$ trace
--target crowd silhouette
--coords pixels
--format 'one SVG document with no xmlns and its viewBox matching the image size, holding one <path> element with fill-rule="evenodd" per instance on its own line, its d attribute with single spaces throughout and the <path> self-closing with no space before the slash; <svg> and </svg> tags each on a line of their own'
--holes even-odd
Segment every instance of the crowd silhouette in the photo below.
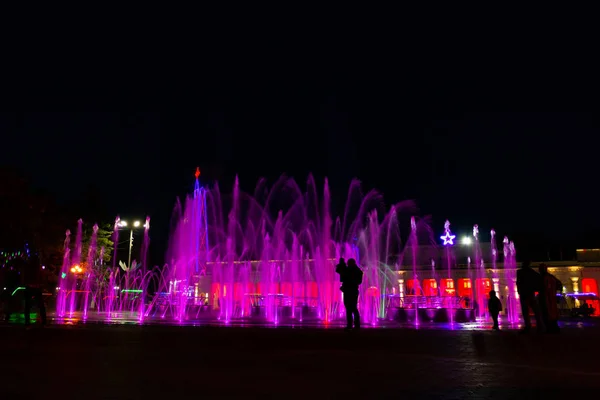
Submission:
<svg viewBox="0 0 600 400">
<path fill-rule="evenodd" d="M 560 329 L 558 323 L 559 314 L 558 309 L 557 293 L 562 292 L 563 285 L 556 277 L 548 272 L 548 267 L 543 263 L 539 265 L 539 273 L 533 269 L 529 261 L 524 261 L 521 268 L 517 272 L 516 284 L 524 323 L 524 327 L 521 332 L 526 333 L 530 332 L 532 326 L 530 312 L 531 310 L 535 318 L 538 332 L 553 333 L 558 333 Z M 352 258 L 347 262 L 341 257 L 336 267 L 336 271 L 340 276 L 341 285 L 340 289 L 343 293 L 343 301 L 346 311 L 347 324 L 345 330 L 360 329 L 360 318 L 358 307 L 359 286 L 362 282 L 363 273 Z M 499 315 L 503 309 L 502 302 L 494 290 L 489 291 L 488 310 L 493 323 L 492 330 L 499 330 Z"/>
</svg>

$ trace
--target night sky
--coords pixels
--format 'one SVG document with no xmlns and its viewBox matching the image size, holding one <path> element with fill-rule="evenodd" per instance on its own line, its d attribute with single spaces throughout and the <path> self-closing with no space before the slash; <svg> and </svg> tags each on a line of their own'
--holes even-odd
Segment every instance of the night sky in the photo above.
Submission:
<svg viewBox="0 0 600 400">
<path fill-rule="evenodd" d="M 125 218 L 152 216 L 153 263 L 160 263 L 168 232 L 168 223 L 176 198 L 192 190 L 195 166 L 201 166 L 203 182 L 219 181 L 222 192 L 229 192 L 237 173 L 244 191 L 252 191 L 259 177 L 266 177 L 272 182 L 284 172 L 303 184 L 311 171 L 321 186 L 325 176 L 329 177 L 336 208 L 343 204 L 350 179 L 358 177 L 366 189 L 378 188 L 389 203 L 414 198 L 423 215 L 432 215 L 435 231 L 442 231 L 444 219 L 450 219 L 454 232 L 469 234 L 473 223 L 478 223 L 485 240 L 491 227 L 515 240 L 518 249 L 530 248 L 543 253 L 594 245 L 600 230 L 600 215 L 595 194 L 597 182 L 597 149 L 592 144 L 599 131 L 597 115 L 586 113 L 507 113 L 454 112 L 450 101 L 432 104 L 391 87 L 345 87 L 339 89 L 316 85 L 273 85 L 266 88 L 231 88 L 188 107 L 169 112 L 89 113 L 3 113 L 0 117 L 0 130 L 9 143 L 3 152 L 2 164 L 16 166 L 32 177 L 35 185 L 51 191 L 61 203 L 67 204 L 95 187 L 105 203 L 109 221 L 116 213 Z"/>
</svg>

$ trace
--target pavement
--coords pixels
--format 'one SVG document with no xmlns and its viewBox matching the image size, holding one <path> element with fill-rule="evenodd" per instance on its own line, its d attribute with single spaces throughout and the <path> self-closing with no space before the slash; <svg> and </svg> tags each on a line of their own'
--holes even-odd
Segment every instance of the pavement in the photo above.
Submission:
<svg viewBox="0 0 600 400">
<path fill-rule="evenodd" d="M 515 330 L 493 331 L 398 328 L 364 329 L 356 332 L 312 327 L 205 327 L 153 325 L 58 324 L 27 330 L 19 324 L 0 325 L 0 399 L 167 399 L 181 396 L 214 399 L 241 398 L 326 399 L 346 398 L 391 399 L 491 399 L 561 398 L 579 396 L 598 396 L 600 392 L 600 324 L 575 324 L 566 324 L 559 335 L 520 334 Z"/>
</svg>

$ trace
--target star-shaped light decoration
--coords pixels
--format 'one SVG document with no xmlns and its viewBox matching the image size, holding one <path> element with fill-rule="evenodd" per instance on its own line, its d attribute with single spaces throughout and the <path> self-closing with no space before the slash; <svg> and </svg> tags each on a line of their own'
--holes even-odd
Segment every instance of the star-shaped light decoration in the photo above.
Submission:
<svg viewBox="0 0 600 400">
<path fill-rule="evenodd" d="M 448 230 L 445 234 L 445 235 L 439 237 L 444 241 L 443 245 L 445 246 L 454 244 L 453 241 L 455 239 L 455 235 L 451 235 L 449 231 Z"/>
<path fill-rule="evenodd" d="M 449 221 L 447 220 L 444 226 L 445 226 L 445 234 L 439 237 L 444 241 L 443 244 L 445 246 L 454 245 L 453 239 L 454 240 L 456 236 L 451 234 Z"/>
</svg>

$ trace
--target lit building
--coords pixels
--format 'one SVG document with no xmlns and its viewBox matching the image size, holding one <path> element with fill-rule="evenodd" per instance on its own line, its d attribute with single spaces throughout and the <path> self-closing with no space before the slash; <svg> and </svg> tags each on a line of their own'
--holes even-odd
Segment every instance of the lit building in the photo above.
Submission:
<svg viewBox="0 0 600 400">
<path fill-rule="evenodd" d="M 490 243 L 481 243 L 481 259 L 483 263 L 478 268 L 473 260 L 472 249 L 459 245 L 452 251 L 451 268 L 447 269 L 443 249 L 432 247 L 419 247 L 416 264 L 408 254 L 398 271 L 398 292 L 402 295 L 443 296 L 456 296 L 464 298 L 472 298 L 485 295 L 493 289 L 505 304 L 510 295 L 518 297 L 514 290 L 514 277 L 505 266 L 503 262 L 493 262 Z M 600 269 L 600 249 L 578 249 L 576 261 L 546 261 L 532 262 L 531 266 L 536 270 L 541 263 L 546 264 L 550 273 L 563 283 L 563 294 L 570 296 L 573 301 L 571 307 L 580 305 L 582 299 L 595 309 L 594 315 L 600 315 L 598 300 L 587 300 L 599 295 Z M 515 268 L 520 268 L 522 263 L 517 263 Z"/>
</svg>

